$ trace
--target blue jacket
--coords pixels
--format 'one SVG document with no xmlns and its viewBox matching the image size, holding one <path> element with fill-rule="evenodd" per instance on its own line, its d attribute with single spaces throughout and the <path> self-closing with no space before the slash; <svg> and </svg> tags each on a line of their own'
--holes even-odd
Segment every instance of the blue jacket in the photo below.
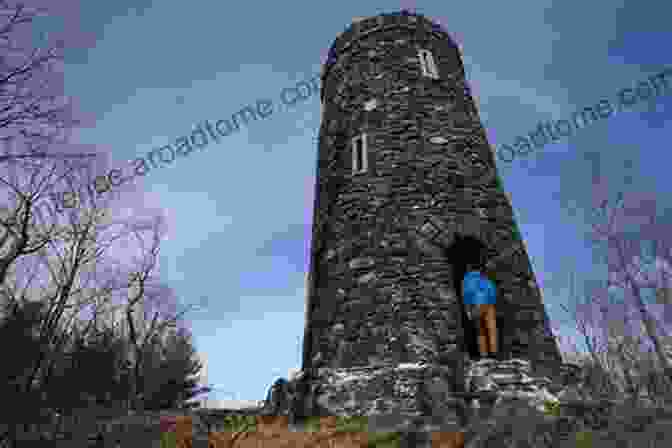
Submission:
<svg viewBox="0 0 672 448">
<path fill-rule="evenodd" d="M 466 274 L 462 283 L 463 293 L 463 299 L 465 304 L 496 304 L 496 289 L 494 283 L 479 272 L 475 271 L 471 271 Z"/>
</svg>

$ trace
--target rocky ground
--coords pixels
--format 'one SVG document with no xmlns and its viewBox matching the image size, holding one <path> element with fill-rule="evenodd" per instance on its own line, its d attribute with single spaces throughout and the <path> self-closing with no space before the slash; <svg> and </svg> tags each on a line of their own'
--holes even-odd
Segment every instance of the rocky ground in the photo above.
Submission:
<svg viewBox="0 0 672 448">
<path fill-rule="evenodd" d="M 298 402 L 296 382 L 302 378 L 301 374 L 275 384 L 262 407 L 233 410 L 174 411 L 172 415 L 188 416 L 190 424 L 187 446 L 208 448 L 295 447 L 460 447 L 464 438 L 465 448 L 532 447 L 624 447 L 651 448 L 667 446 L 672 438 L 672 407 L 653 407 L 649 404 L 631 400 L 618 402 L 602 400 L 586 395 L 579 378 L 573 376 L 577 369 L 564 365 L 562 373 L 552 380 L 532 370 L 528 361 L 513 359 L 503 361 L 486 360 L 470 363 L 466 369 L 464 392 L 450 398 L 451 406 L 460 401 L 461 410 L 460 421 L 450 418 L 454 425 L 448 430 L 439 415 L 406 416 L 391 424 L 384 422 L 384 416 L 369 408 L 358 414 L 348 407 L 353 401 L 346 395 L 338 399 L 340 389 L 355 390 L 354 384 L 366 385 L 372 376 L 358 371 L 356 375 L 342 375 L 338 372 L 330 372 L 327 376 L 334 382 L 313 397 L 333 408 L 331 416 L 301 418 L 293 413 L 291 405 Z M 161 436 L 160 420 L 170 414 L 164 412 L 99 421 L 89 430 L 80 425 L 78 430 L 61 436 L 62 440 L 46 445 L 29 445 L 57 447 L 96 446 L 125 447 L 129 446 L 158 447 Z M 93 430 L 104 432 L 103 445 L 97 445 L 86 440 Z M 444 402 L 443 395 L 429 391 L 427 395 Z M 416 394 L 411 387 L 404 393 Z M 394 368 L 387 373 L 394 378 Z"/>
</svg>

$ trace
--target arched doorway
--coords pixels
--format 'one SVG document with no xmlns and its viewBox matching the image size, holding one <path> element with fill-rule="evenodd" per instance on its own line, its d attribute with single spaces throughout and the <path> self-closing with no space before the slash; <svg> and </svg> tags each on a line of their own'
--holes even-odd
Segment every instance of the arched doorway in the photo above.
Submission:
<svg viewBox="0 0 672 448">
<path fill-rule="evenodd" d="M 478 329 L 474 323 L 468 318 L 462 296 L 462 280 L 465 276 L 468 263 L 480 261 L 484 263 L 487 261 L 487 246 L 477 238 L 472 236 L 464 236 L 457 234 L 454 241 L 445 251 L 446 257 L 452 265 L 452 276 L 454 284 L 454 289 L 457 294 L 459 299 L 461 318 L 463 324 L 464 334 L 464 349 L 470 359 L 478 359 L 480 356 L 478 348 Z"/>
</svg>

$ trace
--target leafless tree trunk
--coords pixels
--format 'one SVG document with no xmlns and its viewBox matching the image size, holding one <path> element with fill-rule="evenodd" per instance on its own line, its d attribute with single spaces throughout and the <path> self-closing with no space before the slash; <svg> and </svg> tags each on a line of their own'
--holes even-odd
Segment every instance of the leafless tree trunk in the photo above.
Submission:
<svg viewBox="0 0 672 448">
<path fill-rule="evenodd" d="M 29 8 L 18 2 L 0 0 L 0 130 L 6 139 L 18 136 L 30 138 L 52 138 L 55 134 L 70 129 L 80 122 L 73 118 L 71 106 L 64 101 L 58 79 L 59 75 L 54 69 L 62 60 L 62 44 L 58 42 L 50 48 L 35 49 L 29 39 L 25 39 L 26 35 L 21 33 L 27 28 L 31 28 L 35 19 L 46 11 L 35 8 Z"/>
<path fill-rule="evenodd" d="M 83 153 L 74 145 L 68 144 L 67 132 L 80 122 L 73 118 L 71 107 L 53 87 L 54 65 L 61 60 L 60 45 L 46 50 L 27 50 L 16 37 L 23 28 L 30 27 L 38 12 L 6 0 L 0 0 L 0 145 L 4 145 L 0 155 L 0 303 L 10 310 L 12 304 L 38 302 L 46 304 L 46 312 L 39 326 L 39 339 L 43 348 L 30 361 L 30 368 L 20 379 L 21 391 L 28 394 L 37 390 L 46 391 L 66 361 L 65 354 L 75 335 L 84 337 L 104 325 L 118 326 L 120 330 L 128 330 L 129 345 L 135 358 L 132 368 L 135 406 L 141 408 L 138 388 L 148 345 L 153 338 L 172 326 L 177 326 L 190 307 L 178 311 L 173 291 L 159 280 L 157 265 L 161 235 L 159 218 L 148 222 L 136 220 L 113 221 L 106 204 L 93 193 L 90 204 L 64 215 L 54 212 L 49 199 L 60 184 L 68 191 L 78 191 L 85 182 L 91 182 L 96 173 L 87 170 L 94 162 L 88 163 L 90 153 Z M 121 262 L 109 253 L 119 240 L 133 237 L 144 252 L 144 259 L 138 266 Z M 0 444 L 15 439 L 14 427 L 0 428 Z M 150 234 L 150 248 L 145 247 L 144 234 Z"/>
<path fill-rule="evenodd" d="M 34 48 L 30 35 L 34 20 L 44 11 L 27 7 L 19 2 L 0 0 L 0 144 L 3 148 L 0 158 L 0 191 L 7 202 L 0 205 L 0 284 L 4 285 L 9 267 L 19 258 L 36 253 L 43 248 L 58 230 L 52 210 L 49 218 L 45 221 L 41 210 L 46 204 L 40 202 L 47 197 L 55 184 L 70 178 L 74 167 L 63 165 L 68 159 L 92 155 L 72 152 L 73 145 L 64 152 L 55 150 L 56 145 L 66 142 L 68 138 L 67 132 L 80 123 L 74 116 L 73 108 L 64 99 L 59 73 L 54 69 L 62 62 L 61 44 L 46 48 Z M 41 217 L 41 226 L 34 226 L 34 217 Z"/>
<path fill-rule="evenodd" d="M 630 299 L 642 322 L 648 339 L 651 343 L 668 379 L 672 382 L 672 365 L 661 342 L 661 338 L 666 336 L 664 327 L 657 325 L 655 320 L 645 303 L 642 292 L 642 288 L 652 288 L 657 289 L 664 286 L 653 280 L 645 272 L 641 254 L 641 242 L 650 239 L 657 242 L 670 238 L 661 226 L 656 226 L 656 211 L 655 202 L 650 201 L 646 204 L 654 210 L 643 210 L 648 216 L 642 214 L 642 205 L 638 203 L 640 209 L 630 210 L 636 206 L 629 207 L 625 204 L 612 211 L 605 224 L 593 226 L 594 233 L 597 238 L 607 242 L 607 259 L 610 275 L 608 286 L 622 291 L 626 297 Z M 620 223 L 616 218 L 619 210 L 622 214 L 620 224 L 625 225 L 626 219 L 633 217 L 628 213 L 640 213 L 633 216 L 648 218 L 648 223 L 639 224 L 640 234 L 633 238 L 622 229 L 617 229 L 615 225 Z M 653 253 L 654 260 L 665 257 L 665 253 Z M 604 211 L 607 216 L 605 204 Z"/>
<path fill-rule="evenodd" d="M 174 299 L 166 295 L 167 291 L 161 285 L 156 282 L 155 270 L 157 265 L 162 233 L 162 219 L 156 219 L 152 226 L 151 244 L 137 270 L 130 274 L 128 286 L 128 301 L 125 308 L 126 320 L 129 332 L 129 339 L 135 355 L 133 366 L 133 387 L 134 406 L 137 410 L 141 410 L 142 400 L 139 395 L 147 391 L 139 390 L 141 381 L 143 366 L 146 361 L 145 356 L 145 350 L 153 338 L 163 333 L 168 328 L 175 327 L 182 318 L 193 307 L 189 306 L 177 312 L 162 312 L 161 306 L 174 304 Z M 140 309 L 144 311 L 142 318 L 135 316 Z M 137 233 L 138 238 L 144 247 L 142 235 Z M 158 308 L 156 299 L 159 299 Z"/>
<path fill-rule="evenodd" d="M 574 273 L 571 273 L 570 280 L 570 296 L 567 304 L 559 304 L 562 309 L 568 314 L 574 327 L 580 335 L 595 368 L 607 382 L 607 388 L 613 391 L 616 387 L 605 363 L 606 359 L 602 360 L 606 345 L 605 338 L 598 319 L 599 313 L 597 312 L 605 307 L 604 300 L 599 291 L 592 290 L 583 299 L 576 292 L 576 287 L 574 277 Z"/>
<path fill-rule="evenodd" d="M 636 392 L 642 391 L 647 376 L 655 375 L 668 384 L 672 384 L 672 372 L 669 357 L 666 352 L 665 341 L 670 340 L 665 325 L 672 323 L 672 316 L 667 311 L 661 320 L 656 319 L 651 306 L 647 304 L 645 292 L 654 291 L 661 305 L 667 297 L 672 264 L 672 240 L 670 236 L 671 215 L 660 213 L 666 211 L 658 206 L 658 199 L 655 195 L 634 191 L 631 180 L 628 192 L 618 191 L 616 201 L 607 197 L 615 179 L 605 177 L 600 184 L 594 183 L 594 200 L 592 228 L 588 238 L 600 248 L 598 252 L 607 269 L 606 292 L 619 295 L 619 306 L 609 305 L 609 318 L 604 320 L 607 327 L 622 323 L 621 333 L 608 328 L 608 354 L 610 359 L 620 365 L 627 388 Z M 660 367 L 656 375 L 648 369 L 655 365 L 646 356 L 652 354 Z M 622 315 L 617 315 L 616 308 L 622 311 Z"/>
</svg>

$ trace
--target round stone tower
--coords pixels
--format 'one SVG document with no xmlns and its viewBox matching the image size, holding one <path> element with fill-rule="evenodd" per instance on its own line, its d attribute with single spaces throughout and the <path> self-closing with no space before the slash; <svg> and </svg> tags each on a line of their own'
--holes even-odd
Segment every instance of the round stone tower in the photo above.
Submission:
<svg viewBox="0 0 672 448">
<path fill-rule="evenodd" d="M 467 259 L 484 256 L 488 267 L 486 274 L 495 282 L 498 294 L 497 309 L 499 352 L 506 357 L 518 357 L 541 363 L 561 363 L 561 359 L 513 212 L 496 170 L 494 157 L 467 85 L 459 48 L 443 29 L 422 16 L 403 12 L 381 15 L 354 22 L 336 40 L 323 67 L 321 95 L 322 107 L 303 358 L 303 370 L 336 369 L 406 364 L 449 365 L 453 360 L 476 357 L 476 335 L 462 305 L 460 285 Z"/>
</svg>

